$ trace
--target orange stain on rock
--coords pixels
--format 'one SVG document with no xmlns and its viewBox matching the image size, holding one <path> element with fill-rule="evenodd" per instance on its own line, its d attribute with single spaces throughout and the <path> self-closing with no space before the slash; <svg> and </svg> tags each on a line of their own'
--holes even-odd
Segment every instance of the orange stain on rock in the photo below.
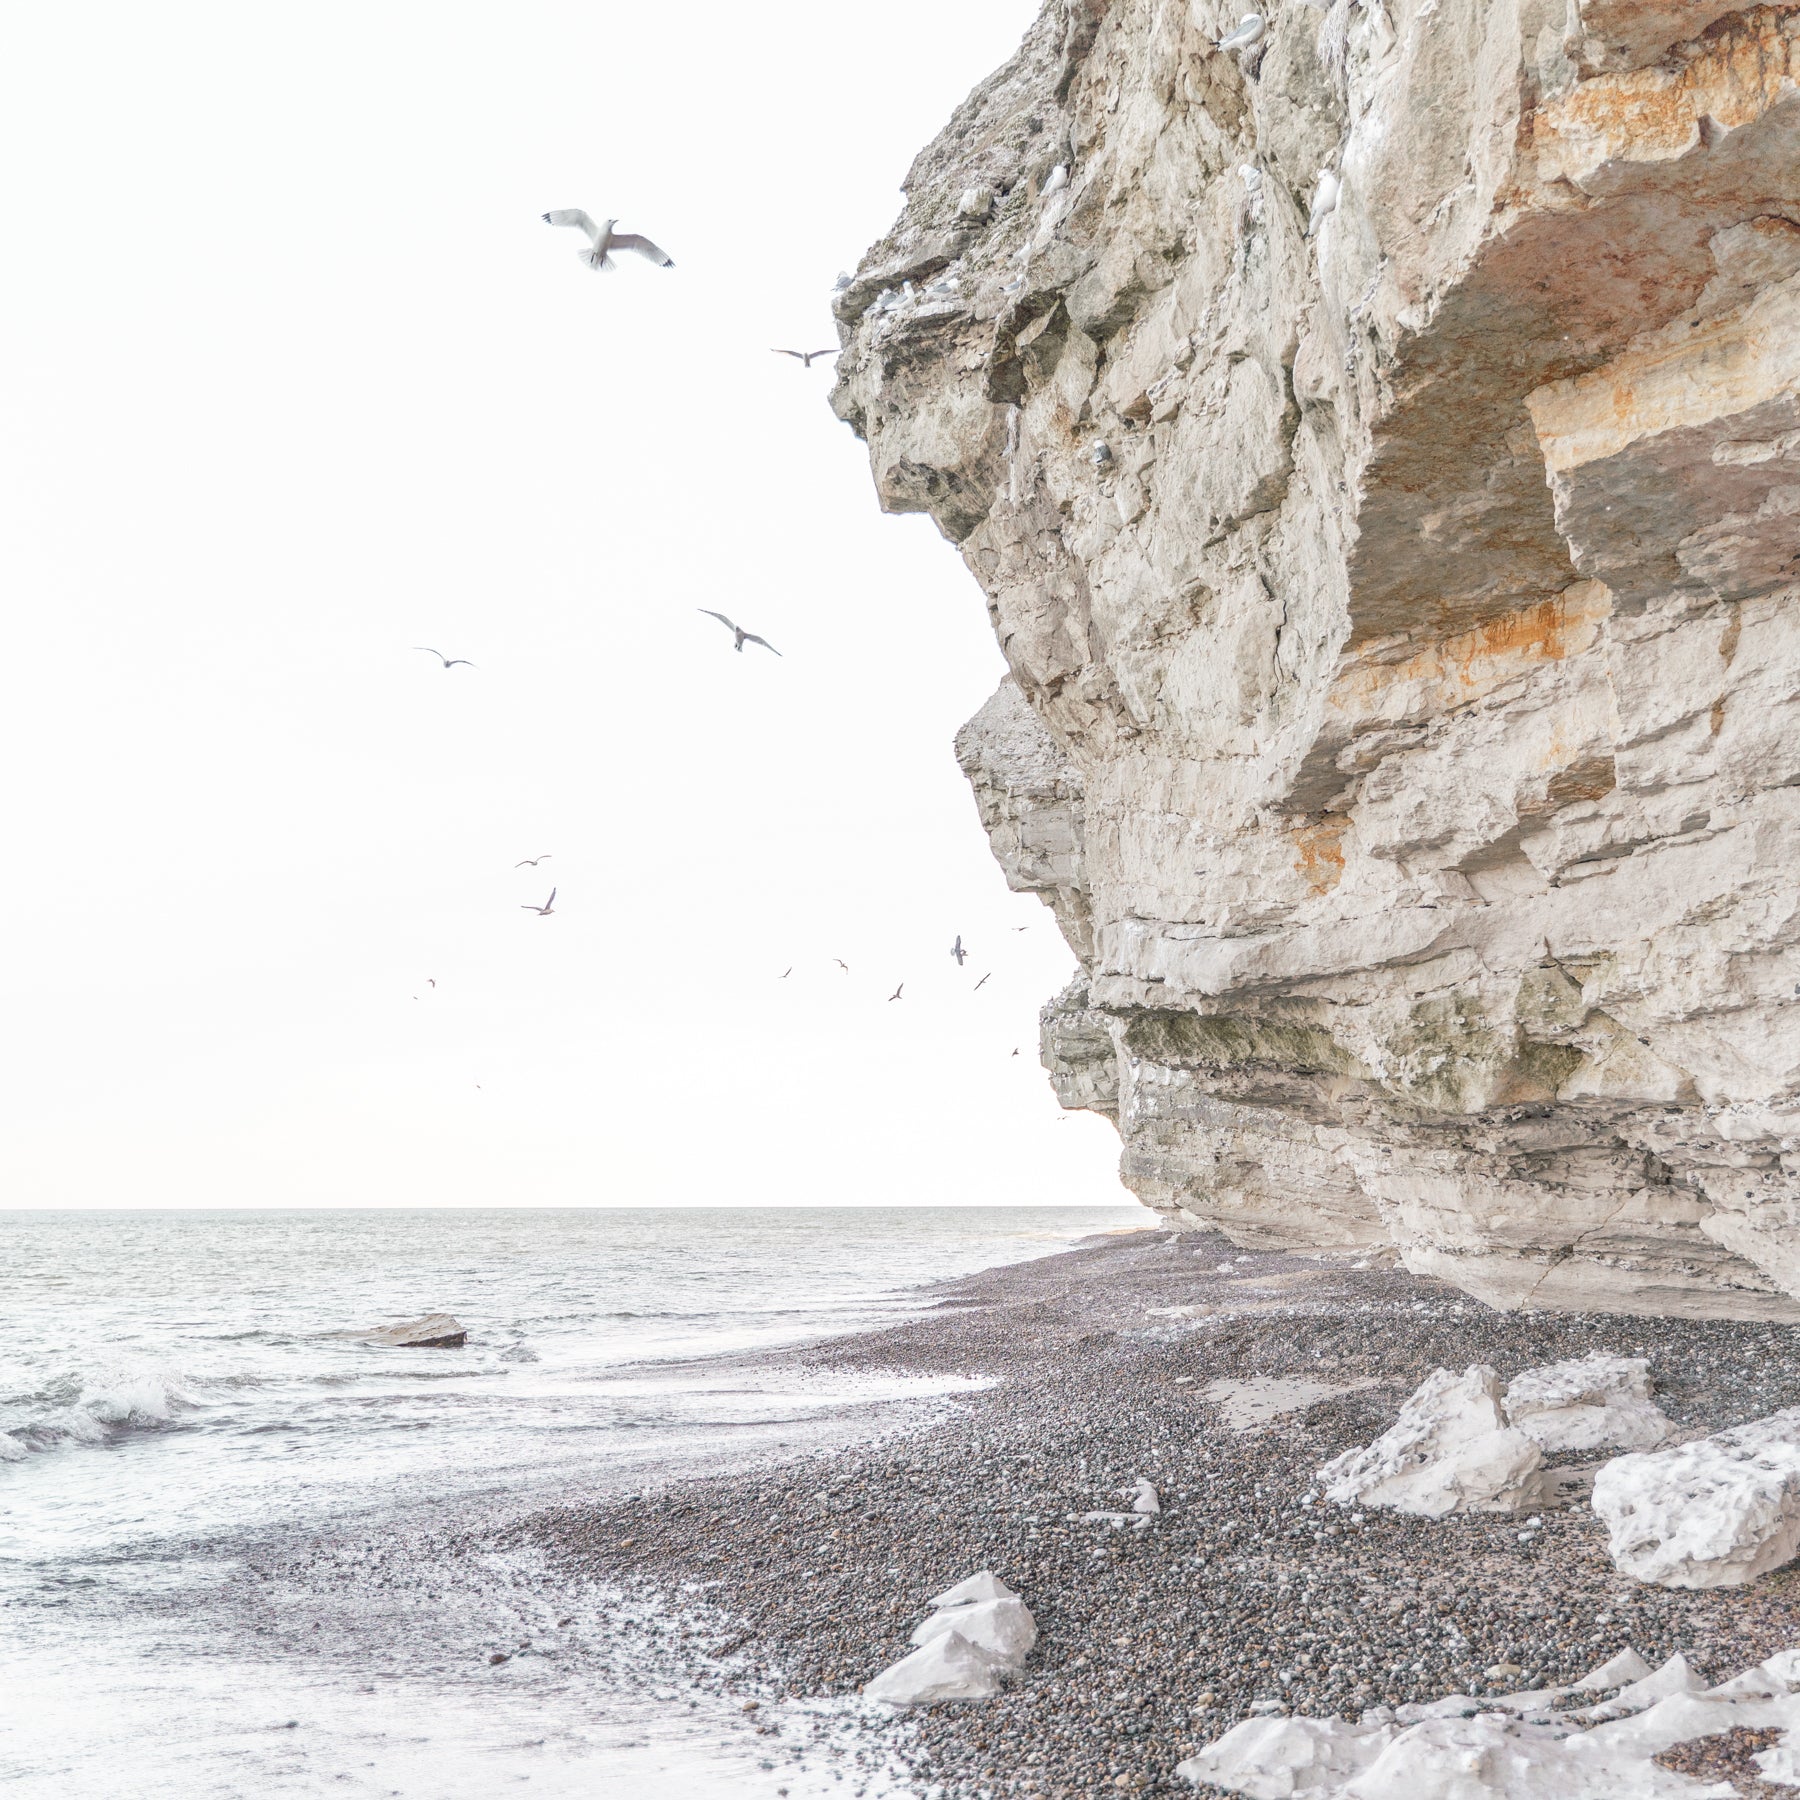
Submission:
<svg viewBox="0 0 1800 1800">
<path fill-rule="evenodd" d="M 1350 823 L 1346 818 L 1334 817 L 1295 830 L 1293 836 L 1298 855 L 1293 867 L 1306 879 L 1314 896 L 1323 895 L 1336 885 L 1344 871 L 1345 859 L 1341 840 Z"/>
</svg>

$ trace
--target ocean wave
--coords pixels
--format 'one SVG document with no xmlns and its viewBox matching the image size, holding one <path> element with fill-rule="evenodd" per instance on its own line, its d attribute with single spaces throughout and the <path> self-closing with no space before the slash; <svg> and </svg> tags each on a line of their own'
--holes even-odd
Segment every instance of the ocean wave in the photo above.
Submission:
<svg viewBox="0 0 1800 1800">
<path fill-rule="evenodd" d="M 196 1382 L 179 1373 L 152 1365 L 117 1365 L 84 1373 L 66 1372 L 40 1382 L 30 1390 L 0 1395 L 0 1462 L 20 1462 L 32 1453 L 67 1445 L 104 1444 L 130 1432 L 169 1429 L 206 1405 Z"/>
</svg>

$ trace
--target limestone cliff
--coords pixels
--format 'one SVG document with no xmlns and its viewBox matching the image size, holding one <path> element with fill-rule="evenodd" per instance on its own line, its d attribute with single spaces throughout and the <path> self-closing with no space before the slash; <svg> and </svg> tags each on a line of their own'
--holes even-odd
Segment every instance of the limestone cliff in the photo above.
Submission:
<svg viewBox="0 0 1800 1800">
<path fill-rule="evenodd" d="M 978 88 L 910 171 L 903 214 L 838 298 L 844 349 L 834 404 L 866 441 L 883 506 L 930 512 L 981 585 L 1012 676 L 958 742 L 1008 878 L 1048 900 L 1085 972 L 1045 1013 L 1045 1057 L 1064 1099 L 1117 1117 L 1128 1185 L 1171 1220 L 1215 1223 L 1246 1244 L 1378 1243 L 1494 1302 L 1800 1318 L 1800 870 L 1800 9 L 1684 0 L 1268 0 L 1266 35 L 1239 56 L 1215 48 L 1238 14 L 1220 0 L 1050 0 L 1015 59 Z"/>
</svg>

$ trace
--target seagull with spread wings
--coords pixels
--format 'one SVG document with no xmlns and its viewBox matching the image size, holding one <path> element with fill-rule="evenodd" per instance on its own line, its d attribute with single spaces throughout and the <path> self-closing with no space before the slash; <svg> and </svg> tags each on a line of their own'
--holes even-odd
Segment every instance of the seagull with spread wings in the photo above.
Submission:
<svg viewBox="0 0 1800 1800">
<path fill-rule="evenodd" d="M 467 659 L 459 658 L 448 658 L 440 651 L 434 648 L 415 645 L 415 649 L 438 657 L 445 670 L 460 664 L 464 666 L 476 666 Z"/>
<path fill-rule="evenodd" d="M 543 219 L 554 226 L 565 226 L 583 230 L 591 240 L 591 248 L 577 252 L 587 267 L 598 272 L 610 272 L 617 266 L 612 259 L 613 251 L 630 251 L 643 256 L 659 267 L 673 267 L 673 259 L 647 237 L 637 234 L 615 233 L 616 219 L 608 219 L 597 225 L 582 209 L 559 209 L 543 213 Z"/>
<path fill-rule="evenodd" d="M 972 992 L 977 990 L 991 978 L 991 971 L 984 974 L 976 984 Z"/>
<path fill-rule="evenodd" d="M 532 911 L 540 916 L 551 916 L 557 890 L 553 887 L 547 900 L 541 907 L 523 903 L 520 909 Z"/>
<path fill-rule="evenodd" d="M 904 984 L 903 980 L 896 988 L 893 994 L 887 997 L 890 1003 L 901 999 Z"/>
<path fill-rule="evenodd" d="M 746 642 L 757 643 L 778 656 L 782 654 L 765 639 L 736 624 L 725 615 L 711 609 L 696 609 L 720 621 L 726 628 L 734 633 L 735 638 L 734 649 L 741 653 Z"/>
<path fill-rule="evenodd" d="M 965 960 L 967 953 L 962 944 L 962 940 L 958 934 L 949 952 L 961 968 Z"/>
<path fill-rule="evenodd" d="M 543 860 L 549 860 L 552 853 L 544 853 L 540 856 L 530 859 L 523 859 L 515 864 L 514 868 L 528 866 L 536 867 Z"/>
<path fill-rule="evenodd" d="M 802 361 L 805 367 L 810 369 L 814 360 L 821 357 L 834 356 L 840 353 L 836 347 L 808 352 L 802 352 L 790 349 L 772 348 L 771 353 L 785 355 Z"/>
</svg>

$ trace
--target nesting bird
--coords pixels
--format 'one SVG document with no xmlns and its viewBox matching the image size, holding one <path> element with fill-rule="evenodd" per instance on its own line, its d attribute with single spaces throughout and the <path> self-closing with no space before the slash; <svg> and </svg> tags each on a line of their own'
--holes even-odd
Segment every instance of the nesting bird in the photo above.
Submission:
<svg viewBox="0 0 1800 1800">
<path fill-rule="evenodd" d="M 597 225 L 582 209 L 560 209 L 543 213 L 544 221 L 553 225 L 576 228 L 585 232 L 591 240 L 590 248 L 578 253 L 586 266 L 597 272 L 609 272 L 617 267 L 611 258 L 612 251 L 629 251 L 643 256 L 659 267 L 673 267 L 673 260 L 648 238 L 638 234 L 619 234 L 614 231 L 616 219 L 608 219 Z"/>
<path fill-rule="evenodd" d="M 1216 48 L 1221 54 L 1241 54 L 1252 50 L 1262 42 L 1266 34 L 1266 21 L 1263 15 L 1253 12 L 1246 15 L 1230 33 L 1218 41 Z"/>
<path fill-rule="evenodd" d="M 1336 209 L 1341 191 L 1341 179 L 1334 169 L 1328 166 L 1321 170 L 1311 207 L 1307 232 L 1308 237 L 1315 235 L 1325 219 Z"/>
<path fill-rule="evenodd" d="M 1090 448 L 1090 461 L 1097 470 L 1104 470 L 1112 464 L 1114 459 L 1110 446 L 1104 440 L 1096 440 Z"/>
<path fill-rule="evenodd" d="M 1069 173 L 1067 163 L 1058 163 L 1052 170 L 1041 191 L 1040 198 L 1047 198 L 1061 191 L 1068 183 Z"/>
</svg>

